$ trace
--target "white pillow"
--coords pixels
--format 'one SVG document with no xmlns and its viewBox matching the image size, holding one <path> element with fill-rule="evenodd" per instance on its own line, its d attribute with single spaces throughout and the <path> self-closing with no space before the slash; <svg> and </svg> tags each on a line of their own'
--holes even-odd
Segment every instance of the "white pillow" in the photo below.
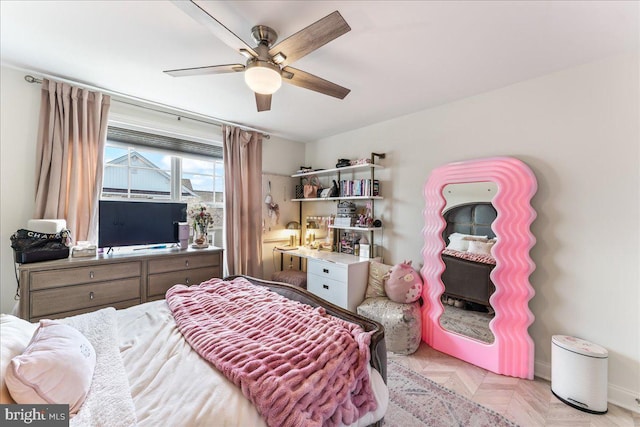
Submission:
<svg viewBox="0 0 640 427">
<path fill-rule="evenodd" d="M 0 380 L 1 384 L 0 395 L 0 404 L 14 404 L 16 403 L 10 395 L 5 382 L 7 368 L 11 360 L 16 356 L 21 355 L 29 343 L 37 326 L 27 321 L 11 315 L 5 314 L 0 314 L 0 344 L 1 348 L 0 361 Z"/>
<path fill-rule="evenodd" d="M 469 241 L 468 248 L 468 252 L 471 253 L 485 255 L 491 255 L 491 249 L 494 243 L 489 242 L 473 241 Z"/>
<path fill-rule="evenodd" d="M 484 236 L 465 234 L 456 232 L 448 235 L 449 243 L 446 248 L 447 249 L 454 250 L 463 252 L 468 251 L 470 241 L 475 241 L 488 242 L 488 236 Z"/>
<path fill-rule="evenodd" d="M 30 343 L 22 354 L 12 359 L 6 372 L 5 380 L 10 394 L 17 403 L 44 404 L 68 404 L 70 409 L 70 415 L 77 413 L 85 399 L 90 387 L 96 363 L 96 354 L 94 348 L 84 336 L 77 330 L 70 326 L 50 320 L 41 320 L 38 328 L 33 335 Z"/>
<path fill-rule="evenodd" d="M 469 242 L 468 240 L 460 239 L 451 239 L 449 243 L 446 248 L 447 249 L 464 252 L 468 249 Z"/>
<path fill-rule="evenodd" d="M 472 235 L 468 234 L 464 234 L 455 232 L 456 233 L 453 233 L 448 236 L 449 240 L 449 241 L 462 239 L 471 240 L 484 241 L 484 242 L 488 241 L 488 236 Z"/>
</svg>

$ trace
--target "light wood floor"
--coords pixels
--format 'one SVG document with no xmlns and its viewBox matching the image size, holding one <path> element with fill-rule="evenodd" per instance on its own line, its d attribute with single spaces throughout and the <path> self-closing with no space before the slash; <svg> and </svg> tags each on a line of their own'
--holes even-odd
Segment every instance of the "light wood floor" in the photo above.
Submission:
<svg viewBox="0 0 640 427">
<path fill-rule="evenodd" d="M 603 426 L 640 427 L 640 414 L 609 404 L 607 413 L 603 415 L 593 415 L 572 408 L 557 399 L 551 392 L 549 382 L 536 377 L 533 381 L 498 375 L 434 350 L 422 342 L 417 352 L 409 356 L 395 355 L 388 353 L 390 359 L 409 367 L 435 382 L 503 415 L 507 418 L 523 427 L 548 426 L 588 426 L 599 427 Z"/>
</svg>

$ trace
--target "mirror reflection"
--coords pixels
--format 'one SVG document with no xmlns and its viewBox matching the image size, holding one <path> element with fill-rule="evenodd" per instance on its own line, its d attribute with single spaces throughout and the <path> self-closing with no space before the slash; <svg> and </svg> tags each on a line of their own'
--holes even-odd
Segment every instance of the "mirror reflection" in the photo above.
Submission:
<svg viewBox="0 0 640 427">
<path fill-rule="evenodd" d="M 444 311 L 439 320 L 443 329 L 486 343 L 493 343 L 495 338 L 489 326 L 496 313 L 488 300 L 496 289 L 489 275 L 497 263 L 492 255 L 492 248 L 497 238 L 491 226 L 497 214 L 492 204 L 492 200 L 497 190 L 497 185 L 492 182 L 473 182 L 475 183 L 449 184 L 442 189 L 446 204 L 442 213 L 446 223 L 442 236 L 445 243 L 445 248 L 441 255 L 445 268 L 441 277 L 445 288 L 442 298 Z"/>
</svg>

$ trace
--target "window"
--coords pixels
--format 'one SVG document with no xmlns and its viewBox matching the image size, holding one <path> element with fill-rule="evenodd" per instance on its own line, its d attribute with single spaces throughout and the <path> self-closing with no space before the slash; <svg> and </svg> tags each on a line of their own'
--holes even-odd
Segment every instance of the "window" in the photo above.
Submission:
<svg viewBox="0 0 640 427">
<path fill-rule="evenodd" d="M 224 168 L 220 147 L 195 147 L 200 151 L 195 153 L 178 151 L 170 148 L 187 148 L 202 144 L 184 140 L 113 127 L 109 127 L 104 156 L 104 171 L 101 199 L 117 199 L 176 201 L 186 202 L 190 206 L 204 204 L 215 220 L 210 229 L 216 246 L 222 246 L 222 234 L 224 214 Z M 210 151 L 203 155 L 202 149 Z M 152 144 L 161 148 L 151 148 Z M 171 144 L 167 147 L 168 139 Z"/>
<path fill-rule="evenodd" d="M 102 198 L 121 198 L 167 200 L 179 200 L 178 196 L 173 198 L 171 192 L 172 184 L 172 155 L 132 147 L 112 145 L 108 139 L 104 157 L 105 166 L 104 171 Z"/>
</svg>

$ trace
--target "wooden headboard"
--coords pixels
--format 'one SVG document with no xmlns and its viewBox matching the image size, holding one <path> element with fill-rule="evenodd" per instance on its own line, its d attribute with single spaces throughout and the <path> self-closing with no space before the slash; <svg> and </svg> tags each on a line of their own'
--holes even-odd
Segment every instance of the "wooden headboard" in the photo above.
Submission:
<svg viewBox="0 0 640 427">
<path fill-rule="evenodd" d="M 487 236 L 494 239 L 495 235 L 491 228 L 491 225 L 497 216 L 497 211 L 490 202 L 478 202 L 476 203 L 470 203 L 456 206 L 444 212 L 444 218 L 447 224 L 443 233 L 443 239 L 448 243 L 447 237 L 454 232 L 465 234 Z"/>
</svg>

